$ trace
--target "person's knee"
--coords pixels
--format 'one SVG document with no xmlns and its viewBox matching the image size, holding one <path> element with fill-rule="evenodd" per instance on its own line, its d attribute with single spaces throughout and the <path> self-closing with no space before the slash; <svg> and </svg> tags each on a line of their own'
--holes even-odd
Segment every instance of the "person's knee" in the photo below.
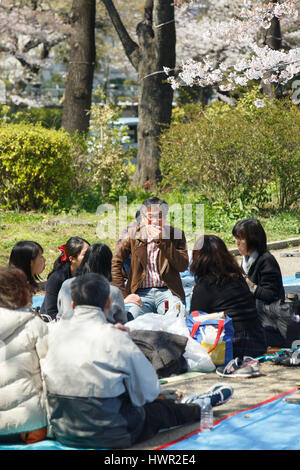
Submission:
<svg viewBox="0 0 300 470">
<path fill-rule="evenodd" d="M 139 316 L 144 314 L 145 313 L 142 308 L 135 304 L 131 306 L 130 306 L 128 310 L 130 310 L 129 311 L 133 317 L 133 319 L 135 319 Z"/>
</svg>

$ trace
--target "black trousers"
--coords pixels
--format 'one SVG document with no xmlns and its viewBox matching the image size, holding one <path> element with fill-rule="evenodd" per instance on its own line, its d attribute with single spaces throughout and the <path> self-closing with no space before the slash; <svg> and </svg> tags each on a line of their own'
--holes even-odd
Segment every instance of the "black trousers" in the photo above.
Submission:
<svg viewBox="0 0 300 470">
<path fill-rule="evenodd" d="M 201 410 L 198 404 L 191 404 L 177 403 L 172 400 L 166 399 L 158 400 L 144 405 L 145 415 L 145 419 L 143 429 L 136 442 L 140 442 L 150 438 L 157 434 L 161 429 L 169 428 L 199 421 L 200 423 Z"/>
<path fill-rule="evenodd" d="M 1 435 L 0 436 L 0 443 L 11 444 L 24 444 L 24 441 L 22 441 L 20 432 L 19 434 Z"/>
</svg>

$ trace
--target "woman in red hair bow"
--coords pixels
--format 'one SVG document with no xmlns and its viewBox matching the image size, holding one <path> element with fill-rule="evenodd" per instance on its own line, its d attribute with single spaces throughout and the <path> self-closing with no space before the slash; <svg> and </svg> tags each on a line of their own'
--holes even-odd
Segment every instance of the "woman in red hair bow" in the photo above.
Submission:
<svg viewBox="0 0 300 470">
<path fill-rule="evenodd" d="M 40 313 L 48 315 L 53 319 L 55 319 L 58 311 L 57 306 L 57 297 L 62 284 L 67 279 L 73 277 L 83 258 L 87 249 L 90 245 L 88 241 L 80 237 L 71 237 L 66 244 L 61 245 L 57 248 L 63 253 L 55 260 L 51 273 L 48 276 L 46 287 L 46 293 L 44 301 L 41 307 Z"/>
</svg>

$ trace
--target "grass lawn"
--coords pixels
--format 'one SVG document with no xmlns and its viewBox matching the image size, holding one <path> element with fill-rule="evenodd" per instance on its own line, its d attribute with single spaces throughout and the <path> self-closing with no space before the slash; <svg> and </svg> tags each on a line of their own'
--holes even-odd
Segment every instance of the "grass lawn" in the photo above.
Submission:
<svg viewBox="0 0 300 470">
<path fill-rule="evenodd" d="M 54 260 L 61 254 L 57 247 L 64 243 L 72 236 L 80 236 L 88 240 L 91 244 L 101 241 L 109 245 L 113 252 L 116 241 L 114 237 L 104 239 L 100 239 L 96 232 L 100 218 L 94 214 L 83 212 L 76 214 L 66 214 L 54 215 L 50 213 L 28 212 L 19 212 L 7 211 L 5 212 L 0 212 L 0 266 L 6 266 L 8 261 L 11 250 L 16 242 L 23 240 L 30 240 L 39 242 L 44 250 L 44 255 L 46 259 L 47 263 L 43 278 L 46 278 L 47 274 L 51 270 Z M 300 237 L 300 219 L 298 211 L 287 211 L 271 215 L 258 217 L 261 221 L 267 233 L 268 241 L 281 240 L 291 238 Z M 236 220 L 229 219 L 220 224 L 220 230 L 211 230 L 209 220 L 207 224 L 205 219 L 205 233 L 214 233 L 219 236 L 226 242 L 228 247 L 234 247 L 234 241 L 231 234 L 231 230 Z M 193 241 L 188 239 L 190 249 L 193 245 Z"/>
</svg>

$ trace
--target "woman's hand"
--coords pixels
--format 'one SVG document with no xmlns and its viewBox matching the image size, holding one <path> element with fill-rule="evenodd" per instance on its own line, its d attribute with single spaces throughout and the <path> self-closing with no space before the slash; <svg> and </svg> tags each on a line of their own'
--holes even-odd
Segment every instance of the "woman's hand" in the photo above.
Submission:
<svg viewBox="0 0 300 470">
<path fill-rule="evenodd" d="M 256 290 L 257 286 L 258 285 L 256 285 L 247 277 L 245 277 L 245 279 L 249 287 L 252 287 L 254 291 Z"/>
</svg>

